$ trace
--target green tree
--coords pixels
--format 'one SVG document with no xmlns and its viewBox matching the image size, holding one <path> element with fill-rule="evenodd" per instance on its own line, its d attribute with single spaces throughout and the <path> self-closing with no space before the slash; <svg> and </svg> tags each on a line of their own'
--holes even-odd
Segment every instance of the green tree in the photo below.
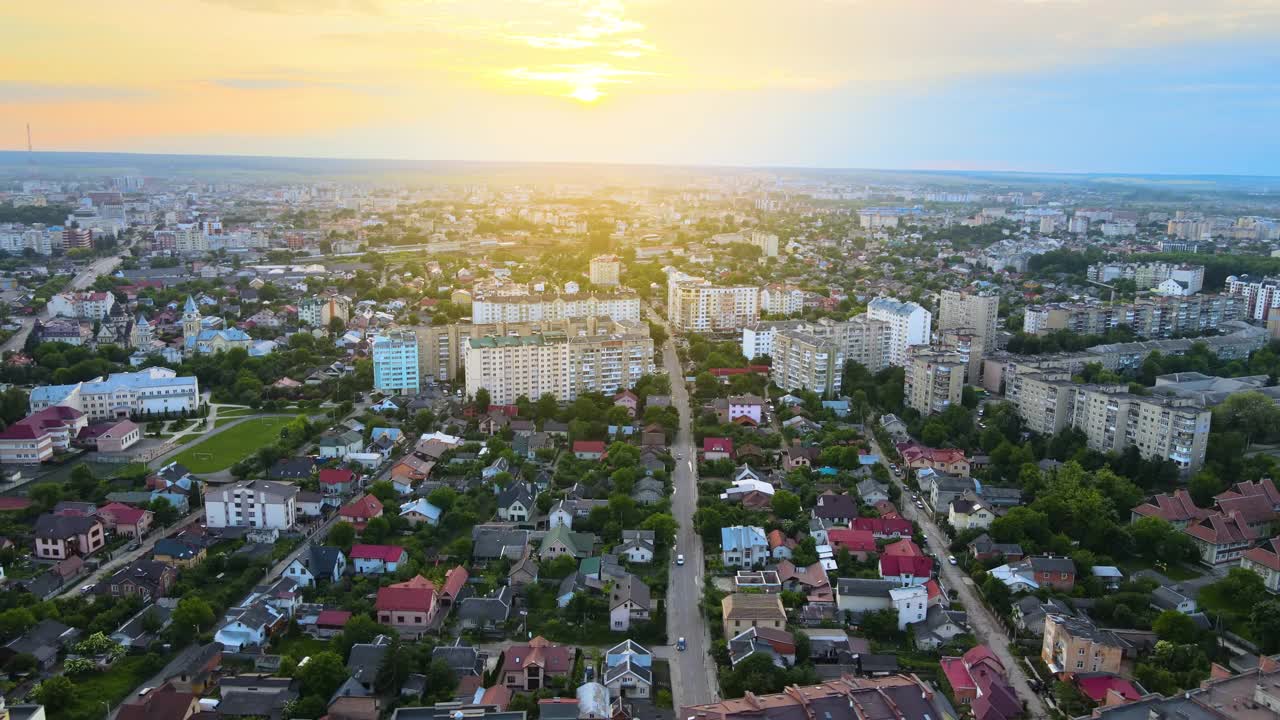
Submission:
<svg viewBox="0 0 1280 720">
<path fill-rule="evenodd" d="M 655 541 L 658 546 L 667 546 L 675 542 L 675 536 L 678 526 L 673 516 L 667 513 L 655 513 L 644 520 L 640 525 L 640 529 L 654 531 Z"/>
<path fill-rule="evenodd" d="M 476 391 L 474 399 L 475 405 L 478 412 L 483 413 L 487 412 L 490 405 L 490 392 L 485 388 L 481 387 Z"/>
<path fill-rule="evenodd" d="M 356 535 L 355 528 L 350 523 L 344 522 L 337 522 L 330 530 L 327 536 L 327 544 L 341 548 L 345 552 L 349 551 L 354 542 Z"/>
<path fill-rule="evenodd" d="M 1262 647 L 1263 652 L 1272 653 L 1280 648 L 1280 600 L 1272 599 L 1267 599 L 1253 606 L 1250 616 L 1250 626 L 1256 639 Z"/>
<path fill-rule="evenodd" d="M 215 614 L 210 604 L 201 597 L 192 595 L 181 599 L 177 604 L 171 616 L 173 626 L 182 631 L 191 628 L 206 629 L 211 628 L 215 620 Z"/>
<path fill-rule="evenodd" d="M 33 689 L 32 695 L 50 714 L 57 714 L 75 705 L 77 701 L 77 689 L 70 679 L 62 675 L 58 675 L 43 681 Z"/>
<path fill-rule="evenodd" d="M 349 675 L 342 657 L 336 653 L 327 651 L 312 655 L 307 663 L 298 669 L 297 675 L 301 685 L 301 692 L 306 695 L 318 695 L 326 698 L 330 696 L 345 682 Z"/>
<path fill-rule="evenodd" d="M 771 505 L 774 512 L 780 519 L 791 520 L 798 518 L 801 511 L 801 505 L 799 497 L 793 493 L 786 490 L 778 490 L 774 495 Z"/>
<path fill-rule="evenodd" d="M 1152 623 L 1152 629 L 1157 635 L 1159 639 L 1181 644 L 1195 643 L 1199 635 L 1199 629 L 1189 615 L 1173 610 L 1168 610 L 1161 613 Z"/>
<path fill-rule="evenodd" d="M 1246 438 L 1246 445 L 1250 445 L 1255 437 L 1269 437 L 1275 435 L 1280 426 L 1280 408 L 1271 398 L 1260 392 L 1233 393 L 1222 403 L 1213 409 L 1214 429 L 1235 430 L 1243 432 Z"/>
</svg>

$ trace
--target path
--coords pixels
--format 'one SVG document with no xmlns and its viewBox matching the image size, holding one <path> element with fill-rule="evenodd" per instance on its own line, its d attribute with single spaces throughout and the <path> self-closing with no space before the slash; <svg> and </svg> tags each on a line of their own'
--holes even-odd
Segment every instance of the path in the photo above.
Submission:
<svg viewBox="0 0 1280 720">
<path fill-rule="evenodd" d="M 694 527 L 693 517 L 697 504 L 696 451 L 692 441 L 689 396 L 670 330 L 661 318 L 654 314 L 651 319 L 666 328 L 669 336 L 663 347 L 663 366 L 670 380 L 673 403 L 679 412 L 679 427 L 672 450 L 676 460 L 673 480 L 672 513 L 678 525 L 676 553 L 684 553 L 685 566 L 672 565 L 667 596 L 668 638 L 673 645 L 680 637 L 686 638 L 687 650 L 672 653 L 671 668 L 674 704 L 676 708 L 715 702 L 719 699 L 716 667 L 710 652 L 710 635 L 700 604 L 703 595 L 704 565 L 702 540 Z"/>
<path fill-rule="evenodd" d="M 1049 718 L 1048 713 L 1039 695 L 1032 690 L 1020 658 L 1014 657 L 1009 649 L 1012 640 L 979 596 L 970 578 L 956 566 L 950 565 L 946 559 L 950 554 L 946 537 L 927 511 L 917 510 L 910 498 L 910 491 L 889 467 L 889 463 L 873 434 L 867 433 L 873 450 L 902 492 L 899 504 L 903 516 L 918 523 L 928 538 L 927 545 L 939 561 L 940 575 L 947 586 L 958 593 L 963 604 L 970 624 L 978 640 L 992 649 L 1008 671 L 1008 678 L 1027 708 L 1030 718 Z"/>
</svg>

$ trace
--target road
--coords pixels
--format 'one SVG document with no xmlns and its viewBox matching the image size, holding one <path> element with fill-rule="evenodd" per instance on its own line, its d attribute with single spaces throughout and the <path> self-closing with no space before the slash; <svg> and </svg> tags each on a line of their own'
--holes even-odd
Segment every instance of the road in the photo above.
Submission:
<svg viewBox="0 0 1280 720">
<path fill-rule="evenodd" d="M 65 598 L 73 597 L 81 593 L 81 588 L 86 585 L 95 584 L 108 575 L 124 566 L 149 554 L 158 540 L 177 533 L 182 529 L 204 517 L 204 510 L 200 508 L 185 516 L 174 525 L 162 531 L 153 532 L 145 538 L 139 548 L 101 566 L 89 576 L 80 580 L 75 587 L 61 596 Z"/>
<path fill-rule="evenodd" d="M 710 635 L 700 607 L 705 577 L 705 569 L 701 539 L 694 527 L 693 517 L 697 502 L 696 452 L 692 439 L 689 397 L 670 331 L 667 327 L 669 337 L 663 347 L 663 366 L 670 379 L 673 403 L 679 411 L 679 427 L 672 450 L 676 461 L 673 479 L 672 513 L 678 525 L 676 552 L 685 555 L 685 566 L 672 565 L 667 596 L 668 638 L 673 645 L 681 636 L 686 639 L 687 651 L 672 653 L 671 669 L 674 704 L 679 707 L 717 702 L 719 698 L 715 664 L 710 653 Z M 650 319 L 666 328 L 666 323 L 656 315 Z"/>
<path fill-rule="evenodd" d="M 66 290 L 82 290 L 90 286 L 101 275 L 111 273 L 122 261 L 122 256 L 113 256 L 96 259 L 76 275 L 70 282 Z M 18 318 L 22 322 L 23 328 L 7 340 L 0 348 L 0 352 L 21 350 L 25 345 L 28 336 L 33 327 L 35 320 L 46 321 L 50 318 L 47 307 L 39 316 Z"/>
<path fill-rule="evenodd" d="M 910 499 L 911 491 L 888 466 L 888 460 L 873 435 L 868 434 L 872 449 L 880 459 L 901 491 L 900 511 L 906 519 L 916 521 L 927 536 L 927 545 L 935 557 L 939 559 L 940 575 L 945 585 L 959 594 L 971 626 L 978 640 L 990 647 L 1007 669 L 1009 681 L 1028 709 L 1028 716 L 1034 718 L 1049 718 L 1048 713 L 1039 695 L 1031 689 L 1028 677 L 1020 660 L 1009 651 L 1010 637 L 982 601 L 970 578 L 956 566 L 950 565 L 946 559 L 950 554 L 948 540 L 927 510 L 918 510 Z"/>
</svg>

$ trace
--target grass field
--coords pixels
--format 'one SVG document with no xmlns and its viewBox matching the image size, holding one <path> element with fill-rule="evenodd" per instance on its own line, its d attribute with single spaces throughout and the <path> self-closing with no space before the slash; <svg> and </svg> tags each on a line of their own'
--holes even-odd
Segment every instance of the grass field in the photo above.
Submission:
<svg viewBox="0 0 1280 720">
<path fill-rule="evenodd" d="M 194 473 L 207 473 L 225 470 L 237 462 L 278 439 L 280 429 L 295 418 L 290 415 L 276 415 L 249 419 L 236 426 L 204 440 L 178 454 L 173 460 L 184 465 Z"/>
</svg>

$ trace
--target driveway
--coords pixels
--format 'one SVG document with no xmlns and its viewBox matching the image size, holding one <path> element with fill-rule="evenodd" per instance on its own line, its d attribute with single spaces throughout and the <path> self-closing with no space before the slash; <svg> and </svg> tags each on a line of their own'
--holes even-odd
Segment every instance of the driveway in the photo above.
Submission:
<svg viewBox="0 0 1280 720">
<path fill-rule="evenodd" d="M 940 561 L 940 576 L 946 586 L 958 593 L 966 611 L 969 622 L 978 640 L 990 647 L 1007 669 L 1009 681 L 1027 707 L 1029 717 L 1044 718 L 1050 717 L 1039 695 L 1032 690 L 1021 661 L 1010 653 L 1009 648 L 1011 642 L 1008 635 L 981 599 L 970 578 L 957 567 L 949 564 L 946 559 L 950 554 L 946 537 L 926 511 L 918 511 L 910 500 L 910 491 L 891 470 L 887 458 L 873 435 L 868 434 L 873 451 L 880 459 L 903 494 L 900 503 L 903 516 L 918 523 L 928 537 L 927 546 Z"/>
</svg>

